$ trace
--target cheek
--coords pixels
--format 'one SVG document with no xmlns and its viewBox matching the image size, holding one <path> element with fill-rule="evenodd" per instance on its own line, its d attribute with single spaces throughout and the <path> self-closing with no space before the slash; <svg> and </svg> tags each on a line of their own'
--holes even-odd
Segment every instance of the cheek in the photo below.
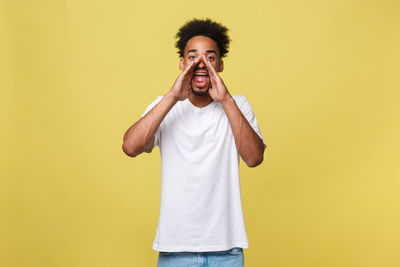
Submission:
<svg viewBox="0 0 400 267">
<path fill-rule="evenodd" d="M 185 68 L 192 63 L 193 60 L 187 59 L 185 59 L 184 62 L 184 66 Z"/>
<path fill-rule="evenodd" d="M 211 64 L 216 71 L 219 71 L 219 64 L 215 62 L 212 62 Z"/>
<path fill-rule="evenodd" d="M 189 63 L 185 60 L 181 62 L 180 67 L 183 72 L 184 68 L 185 70 L 186 68 L 188 64 Z"/>
</svg>

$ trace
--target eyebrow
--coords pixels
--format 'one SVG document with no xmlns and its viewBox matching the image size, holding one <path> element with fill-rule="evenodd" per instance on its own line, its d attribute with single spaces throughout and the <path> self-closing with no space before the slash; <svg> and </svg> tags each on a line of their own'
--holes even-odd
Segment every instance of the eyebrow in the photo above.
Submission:
<svg viewBox="0 0 400 267">
<path fill-rule="evenodd" d="M 206 53 L 210 54 L 208 53 L 213 53 L 217 54 L 216 51 L 211 49 L 212 50 L 206 50 Z M 196 52 L 199 50 L 195 49 L 190 49 L 192 50 L 188 50 L 187 53 L 187 54 L 191 52 Z"/>
</svg>

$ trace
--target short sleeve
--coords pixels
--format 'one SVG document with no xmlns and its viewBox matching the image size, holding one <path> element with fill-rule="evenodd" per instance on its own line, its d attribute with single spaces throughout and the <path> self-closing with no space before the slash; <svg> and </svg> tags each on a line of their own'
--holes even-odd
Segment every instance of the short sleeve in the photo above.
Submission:
<svg viewBox="0 0 400 267">
<path fill-rule="evenodd" d="M 253 129 L 258 135 L 260 137 L 264 144 L 264 148 L 268 147 L 267 146 L 264 140 L 258 125 L 256 117 L 251 106 L 249 102 L 245 96 L 237 95 L 235 95 L 234 98 L 238 106 L 242 113 L 249 123 L 250 125 Z"/>
<path fill-rule="evenodd" d="M 142 117 L 146 115 L 150 110 L 160 102 L 163 97 L 164 96 L 158 96 L 145 110 L 141 116 Z M 154 136 L 155 136 L 154 146 L 159 146 L 160 142 L 161 128 L 161 124 L 157 129 Z"/>
</svg>

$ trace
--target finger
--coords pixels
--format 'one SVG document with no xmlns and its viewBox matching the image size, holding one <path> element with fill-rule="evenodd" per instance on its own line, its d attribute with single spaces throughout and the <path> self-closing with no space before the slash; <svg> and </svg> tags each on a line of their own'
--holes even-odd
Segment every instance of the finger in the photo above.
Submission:
<svg viewBox="0 0 400 267">
<path fill-rule="evenodd" d="M 191 78 L 191 77 L 193 74 L 195 66 L 199 63 L 195 61 L 192 61 L 183 71 L 180 75 L 183 79 L 186 79 Z"/>
<path fill-rule="evenodd" d="M 183 72 L 185 74 L 189 72 L 192 72 L 197 64 L 199 63 L 199 59 L 197 57 L 195 60 L 191 62 Z"/>
<path fill-rule="evenodd" d="M 202 57 L 202 59 L 205 64 L 207 68 L 209 73 L 211 73 L 211 75 L 215 80 L 218 76 L 218 75 L 216 71 L 209 61 L 206 58 L 204 54 Z"/>
<path fill-rule="evenodd" d="M 211 70 L 212 74 L 217 75 L 217 73 L 213 66 L 211 64 L 206 58 L 204 54 L 202 57 L 203 62 L 205 63 L 207 68 L 208 68 L 209 72 L 210 72 Z"/>
<path fill-rule="evenodd" d="M 214 68 L 212 66 L 209 61 L 208 62 L 204 55 L 203 54 L 200 58 L 201 61 L 203 61 L 206 67 L 210 78 L 211 84 L 212 86 L 216 86 L 215 85 L 217 81 L 217 77 L 215 76 L 215 72 L 213 72 Z"/>
</svg>

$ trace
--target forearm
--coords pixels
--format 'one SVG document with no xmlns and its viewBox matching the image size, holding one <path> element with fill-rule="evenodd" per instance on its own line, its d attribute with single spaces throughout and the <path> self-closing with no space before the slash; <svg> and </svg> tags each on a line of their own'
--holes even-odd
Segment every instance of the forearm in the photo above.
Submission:
<svg viewBox="0 0 400 267">
<path fill-rule="evenodd" d="M 149 145 L 153 140 L 156 131 L 167 114 L 177 101 L 171 94 L 167 93 L 149 112 L 129 128 L 125 133 L 123 139 L 123 143 L 122 147 L 124 152 L 128 155 L 134 157 L 140 154 L 144 151 L 145 147 Z"/>
<path fill-rule="evenodd" d="M 264 145 L 262 139 L 258 135 L 253 129 L 236 104 L 235 100 L 231 96 L 229 98 L 221 102 L 229 121 L 234 137 L 236 146 L 239 153 L 242 158 L 249 167 L 254 167 L 258 165 L 263 161 Z"/>
</svg>

